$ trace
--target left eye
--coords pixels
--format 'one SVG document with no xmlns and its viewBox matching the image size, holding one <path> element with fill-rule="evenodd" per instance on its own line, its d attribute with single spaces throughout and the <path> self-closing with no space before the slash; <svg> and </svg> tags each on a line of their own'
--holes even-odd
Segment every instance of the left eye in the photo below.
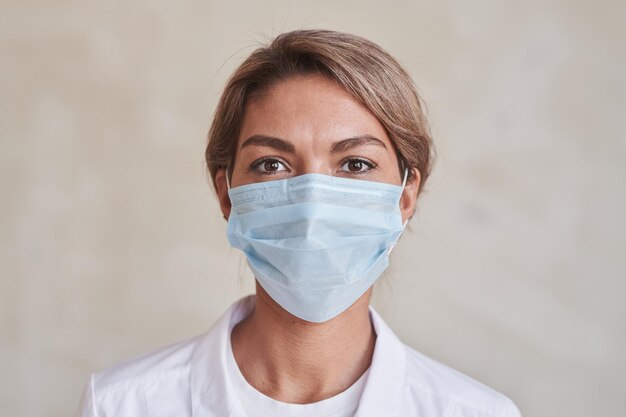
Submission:
<svg viewBox="0 0 626 417">
<path fill-rule="evenodd" d="M 281 160 L 273 158 L 265 158 L 257 161 L 252 165 L 253 169 L 263 174 L 270 174 L 286 170 L 285 164 Z"/>
<path fill-rule="evenodd" d="M 367 171 L 372 168 L 373 168 L 373 164 L 367 161 L 360 159 L 352 159 L 345 162 L 342 166 L 342 170 L 350 172 L 363 172 Z"/>
</svg>

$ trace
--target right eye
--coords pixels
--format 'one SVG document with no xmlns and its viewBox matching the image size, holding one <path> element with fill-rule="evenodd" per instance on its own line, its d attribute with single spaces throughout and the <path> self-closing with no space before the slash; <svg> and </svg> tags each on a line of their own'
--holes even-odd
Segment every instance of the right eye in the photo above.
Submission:
<svg viewBox="0 0 626 417">
<path fill-rule="evenodd" d="M 285 171 L 287 170 L 284 163 L 280 160 L 275 158 L 263 158 L 256 161 L 252 164 L 252 169 L 262 174 L 271 174 L 276 172 Z"/>
</svg>

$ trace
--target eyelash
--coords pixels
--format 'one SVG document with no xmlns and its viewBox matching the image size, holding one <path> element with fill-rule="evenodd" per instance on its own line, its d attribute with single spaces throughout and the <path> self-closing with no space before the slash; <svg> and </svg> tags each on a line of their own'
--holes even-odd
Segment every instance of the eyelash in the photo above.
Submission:
<svg viewBox="0 0 626 417">
<path fill-rule="evenodd" d="M 363 171 L 344 171 L 354 175 L 362 175 L 366 174 L 370 171 L 377 168 L 377 164 L 370 160 L 359 157 L 348 157 L 341 161 L 340 167 L 350 162 L 360 162 L 366 165 L 367 169 Z"/>
<path fill-rule="evenodd" d="M 280 163 L 286 167 L 287 169 L 287 165 L 285 161 L 280 158 L 274 157 L 263 157 L 253 162 L 250 167 L 253 172 L 263 175 L 274 175 L 278 172 L 282 172 L 280 171 L 261 171 L 257 169 L 264 163 L 268 161 L 275 161 Z"/>
<path fill-rule="evenodd" d="M 340 166 L 342 166 L 349 162 L 360 162 L 366 165 L 368 169 L 361 171 L 344 171 L 354 175 L 362 175 L 368 173 L 369 171 L 377 168 L 377 164 L 375 162 L 359 157 L 348 157 L 341 160 Z M 280 158 L 276 157 L 263 157 L 253 162 L 250 167 L 252 171 L 262 175 L 275 175 L 276 173 L 282 171 L 261 171 L 257 169 L 264 163 L 268 161 L 275 161 L 280 163 L 288 169 L 286 162 Z"/>
</svg>

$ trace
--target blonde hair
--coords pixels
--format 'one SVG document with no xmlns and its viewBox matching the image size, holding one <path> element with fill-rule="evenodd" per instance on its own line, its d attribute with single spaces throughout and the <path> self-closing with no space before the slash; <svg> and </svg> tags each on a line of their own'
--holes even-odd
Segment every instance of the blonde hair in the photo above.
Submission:
<svg viewBox="0 0 626 417">
<path fill-rule="evenodd" d="M 417 168 L 421 175 L 420 192 L 430 173 L 433 147 L 423 103 L 418 94 L 411 78 L 395 59 L 379 46 L 359 36 L 328 30 L 300 30 L 280 34 L 267 46 L 256 49 L 236 70 L 230 78 L 219 101 L 209 133 L 205 156 L 208 168 L 214 185 L 216 171 L 226 168 L 229 179 L 232 173 L 238 138 L 246 103 L 255 95 L 264 92 L 277 82 L 296 75 L 321 74 L 335 81 L 376 116 L 385 129 L 396 149 L 400 171 L 404 172 L 404 167 Z M 414 174 L 410 169 L 407 181 L 413 180 Z"/>
</svg>

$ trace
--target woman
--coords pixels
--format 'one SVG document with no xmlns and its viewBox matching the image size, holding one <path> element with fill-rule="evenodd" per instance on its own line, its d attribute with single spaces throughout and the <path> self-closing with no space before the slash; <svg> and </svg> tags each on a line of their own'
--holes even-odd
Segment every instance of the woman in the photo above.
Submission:
<svg viewBox="0 0 626 417">
<path fill-rule="evenodd" d="M 280 35 L 267 47 L 258 49 L 235 71 L 221 97 L 210 132 L 205 158 L 227 223 L 230 245 L 243 251 L 256 278 L 256 295 L 237 301 L 206 334 L 127 362 L 91 377 L 79 416 L 429 416 L 517 417 L 520 413 L 508 398 L 417 352 L 400 342 L 369 304 L 372 285 L 388 265 L 388 256 L 414 211 L 418 195 L 428 177 L 431 160 L 431 141 L 420 101 L 409 76 L 392 57 L 375 44 L 356 36 L 328 31 L 296 31 Z"/>
</svg>

